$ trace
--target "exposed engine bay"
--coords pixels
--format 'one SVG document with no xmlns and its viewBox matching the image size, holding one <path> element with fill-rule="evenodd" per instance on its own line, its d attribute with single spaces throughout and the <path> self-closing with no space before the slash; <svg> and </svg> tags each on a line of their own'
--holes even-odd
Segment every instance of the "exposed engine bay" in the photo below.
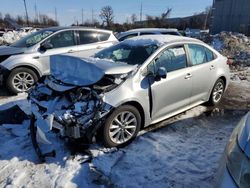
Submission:
<svg viewBox="0 0 250 188">
<path fill-rule="evenodd" d="M 83 87 L 65 84 L 57 80 L 52 76 L 46 77 L 35 86 L 29 93 L 29 99 L 31 102 L 31 107 L 33 118 L 33 143 L 36 148 L 35 151 L 39 150 L 38 142 L 45 144 L 52 144 L 46 137 L 47 131 L 55 130 L 60 133 L 60 136 L 73 140 L 80 140 L 86 144 L 91 143 L 101 125 L 105 119 L 106 115 L 111 111 L 113 107 L 103 101 L 103 93 L 110 91 L 119 85 L 122 81 L 121 77 L 116 78 L 112 75 L 105 75 L 102 79 L 95 84 L 87 87 Z M 40 159 L 44 161 L 46 156 L 53 156 L 56 154 L 43 155 L 41 151 L 39 151 L 38 154 Z"/>
</svg>

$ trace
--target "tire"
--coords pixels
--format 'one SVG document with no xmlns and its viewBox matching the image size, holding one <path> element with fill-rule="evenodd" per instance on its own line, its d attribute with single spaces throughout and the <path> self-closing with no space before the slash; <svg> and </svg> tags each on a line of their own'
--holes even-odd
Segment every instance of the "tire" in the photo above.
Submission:
<svg viewBox="0 0 250 188">
<path fill-rule="evenodd" d="M 141 117 L 139 111 L 133 106 L 129 105 L 125 105 L 119 107 L 112 112 L 108 118 L 107 118 L 102 131 L 102 140 L 105 147 L 122 147 L 130 143 L 134 140 L 138 133 L 141 127 Z M 124 120 L 124 123 L 122 123 L 122 120 Z M 113 134 L 113 138 L 112 136 L 111 134 Z M 117 119 L 116 121 L 114 120 Z M 117 132 L 116 134 L 114 133 Z"/>
<path fill-rule="evenodd" d="M 225 83 L 222 79 L 218 79 L 214 85 L 214 86 L 210 95 L 210 96 L 209 100 L 207 104 L 209 105 L 207 106 L 215 106 L 219 104 L 222 98 L 223 94 L 225 90 Z"/>
<path fill-rule="evenodd" d="M 38 78 L 37 74 L 32 70 L 28 68 L 21 67 L 13 70 L 12 71 L 8 77 L 7 80 L 6 84 L 9 91 L 15 94 L 28 91 L 31 87 L 31 86 L 37 82 Z"/>
</svg>

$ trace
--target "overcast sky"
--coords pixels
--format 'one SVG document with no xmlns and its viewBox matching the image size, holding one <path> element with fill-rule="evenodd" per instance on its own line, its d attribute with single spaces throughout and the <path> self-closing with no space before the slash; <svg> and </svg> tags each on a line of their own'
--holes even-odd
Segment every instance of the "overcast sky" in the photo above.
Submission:
<svg viewBox="0 0 250 188">
<path fill-rule="evenodd" d="M 83 8 L 84 21 L 91 20 L 93 11 L 94 18 L 99 20 L 99 16 L 100 9 L 104 6 L 109 5 L 113 7 L 115 18 L 115 22 L 124 23 L 129 17 L 130 19 L 131 14 L 135 13 L 139 20 L 140 8 L 142 2 L 143 18 L 144 19 L 146 15 L 159 15 L 167 9 L 168 7 L 172 9 L 171 17 L 182 17 L 192 15 L 195 13 L 203 11 L 207 6 L 211 6 L 213 0 L 147 0 L 26 0 L 28 9 L 28 12 L 31 17 L 34 17 L 35 13 L 35 3 L 37 6 L 37 10 L 42 14 L 46 14 L 51 17 L 55 19 L 55 7 L 57 10 L 57 15 L 59 23 L 63 26 L 72 24 L 77 21 L 80 23 L 82 22 L 82 10 Z M 23 4 L 23 0 L 0 0 L 1 3 L 0 10 L 1 14 L 9 13 L 13 16 L 20 15 L 24 15 L 25 13 Z"/>
</svg>

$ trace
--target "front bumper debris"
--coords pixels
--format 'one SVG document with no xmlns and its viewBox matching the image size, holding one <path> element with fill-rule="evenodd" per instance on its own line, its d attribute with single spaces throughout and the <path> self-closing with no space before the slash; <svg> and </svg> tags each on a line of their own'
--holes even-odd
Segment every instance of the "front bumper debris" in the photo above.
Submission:
<svg viewBox="0 0 250 188">
<path fill-rule="evenodd" d="M 36 153 L 37 154 L 39 159 L 41 162 L 45 162 L 46 161 L 46 157 L 55 157 L 56 155 L 56 154 L 55 150 L 50 151 L 52 152 L 42 153 L 42 152 L 39 146 L 37 139 L 37 127 L 35 125 L 35 117 L 32 113 L 30 120 L 30 130 L 32 143 Z"/>
<path fill-rule="evenodd" d="M 98 130 L 103 123 L 107 115 L 113 107 L 102 100 L 102 96 L 96 93 L 93 89 L 87 88 L 70 89 L 69 91 L 60 92 L 56 91 L 53 91 L 48 87 L 41 86 L 40 91 L 36 90 L 29 94 L 29 99 L 31 102 L 31 110 L 32 112 L 30 124 L 31 137 L 34 148 L 41 162 L 45 161 L 46 157 L 56 157 L 56 150 L 47 153 L 43 153 L 38 144 L 43 144 L 50 145 L 54 143 L 45 136 L 51 131 L 54 130 L 59 133 L 62 138 L 66 138 L 69 142 L 81 145 L 89 146 L 92 142 Z"/>
</svg>

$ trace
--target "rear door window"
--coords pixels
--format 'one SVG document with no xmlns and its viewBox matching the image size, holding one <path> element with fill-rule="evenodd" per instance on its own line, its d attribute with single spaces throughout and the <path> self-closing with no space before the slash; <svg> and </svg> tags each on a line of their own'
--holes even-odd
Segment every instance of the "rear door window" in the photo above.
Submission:
<svg viewBox="0 0 250 188">
<path fill-rule="evenodd" d="M 209 62 L 214 60 L 216 56 L 215 55 L 212 51 L 207 48 L 205 48 L 207 60 Z"/>
<path fill-rule="evenodd" d="M 214 55 L 212 51 L 203 46 L 195 44 L 189 44 L 188 47 L 189 47 L 189 51 L 192 65 L 198 65 L 206 63 L 211 61 L 214 60 Z"/>
<path fill-rule="evenodd" d="M 79 43 L 80 45 L 85 44 L 89 44 L 99 42 L 98 36 L 98 32 L 90 31 L 79 31 Z"/>
<path fill-rule="evenodd" d="M 110 37 L 110 33 L 103 32 L 99 32 L 98 34 L 99 36 L 99 40 L 102 41 L 107 41 L 109 38 Z"/>
</svg>

